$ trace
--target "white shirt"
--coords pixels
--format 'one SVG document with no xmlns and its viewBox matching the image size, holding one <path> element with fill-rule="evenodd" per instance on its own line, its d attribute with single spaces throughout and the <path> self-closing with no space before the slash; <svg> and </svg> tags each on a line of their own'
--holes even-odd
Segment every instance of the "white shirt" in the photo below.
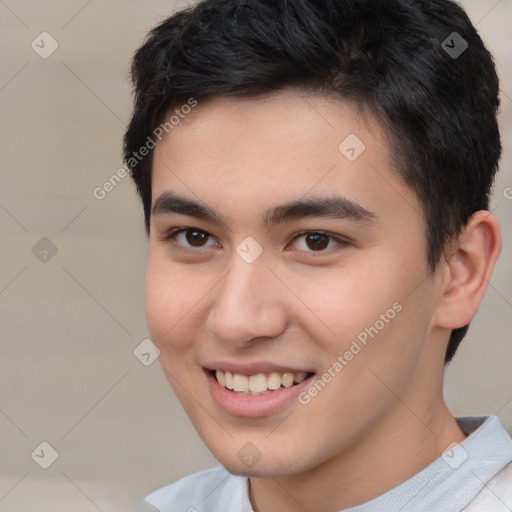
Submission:
<svg viewBox="0 0 512 512">
<path fill-rule="evenodd" d="M 363 504 L 339 512 L 512 512 L 512 441 L 497 416 L 474 418 L 458 418 L 457 423 L 468 437 L 461 443 L 406 481 L 375 499 Z M 248 478 L 232 475 L 221 466 L 195 473 L 149 494 L 145 499 L 145 510 L 165 512 L 253 512 L 248 494 Z"/>
</svg>

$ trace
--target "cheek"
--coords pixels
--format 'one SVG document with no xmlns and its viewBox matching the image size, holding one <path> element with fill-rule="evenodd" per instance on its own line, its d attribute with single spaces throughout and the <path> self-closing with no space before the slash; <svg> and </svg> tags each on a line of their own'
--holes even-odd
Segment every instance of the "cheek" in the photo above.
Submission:
<svg viewBox="0 0 512 512">
<path fill-rule="evenodd" d="M 298 294 L 303 297 L 310 311 L 303 319 L 308 322 L 307 330 L 317 332 L 316 341 L 331 358 L 326 363 L 335 361 L 337 356 L 347 353 L 347 359 L 363 362 L 376 360 L 390 361 L 390 353 L 402 352 L 403 356 L 415 358 L 422 345 L 421 337 L 427 332 L 430 310 L 426 305 L 432 292 L 419 264 L 402 260 L 399 265 L 393 263 L 400 255 L 382 254 L 379 259 L 369 258 L 367 262 L 359 261 L 360 266 L 352 265 L 334 270 L 330 276 L 315 281 L 315 287 L 305 279 Z M 411 343 L 414 337 L 418 337 L 417 344 Z"/>
<path fill-rule="evenodd" d="M 379 330 L 383 328 L 380 317 L 383 313 L 386 319 L 396 317 L 396 312 L 393 308 L 393 304 L 402 298 L 399 284 L 395 283 L 388 273 L 373 264 L 356 269 L 355 264 L 349 267 L 336 269 L 320 279 L 314 279 L 314 285 L 308 277 L 302 281 L 302 285 L 298 290 L 297 295 L 303 299 L 309 310 L 308 314 L 310 326 L 316 325 L 315 329 L 322 338 L 335 349 L 340 350 L 366 328 L 372 327 L 377 321 Z"/>
<path fill-rule="evenodd" d="M 145 303 L 147 324 L 154 343 L 163 351 L 170 349 L 180 351 L 185 350 L 191 338 L 184 335 L 184 331 L 190 324 L 190 320 L 195 311 L 194 307 L 198 302 L 199 287 L 190 282 L 186 274 L 177 269 L 173 270 L 169 264 L 160 264 L 156 258 L 149 256 L 146 277 Z"/>
</svg>

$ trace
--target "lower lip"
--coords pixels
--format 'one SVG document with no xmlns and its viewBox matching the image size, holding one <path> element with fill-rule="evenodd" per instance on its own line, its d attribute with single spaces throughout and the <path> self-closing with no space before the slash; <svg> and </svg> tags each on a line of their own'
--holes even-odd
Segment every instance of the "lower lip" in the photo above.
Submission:
<svg viewBox="0 0 512 512">
<path fill-rule="evenodd" d="M 306 379 L 300 383 L 294 385 L 287 388 L 283 387 L 266 394 L 257 396 L 239 394 L 231 391 L 220 385 L 211 372 L 205 371 L 207 378 L 210 391 L 212 396 L 217 404 L 225 411 L 233 416 L 250 417 L 260 417 L 272 415 L 295 400 L 297 400 L 298 395 L 309 385 L 313 376 Z"/>
</svg>

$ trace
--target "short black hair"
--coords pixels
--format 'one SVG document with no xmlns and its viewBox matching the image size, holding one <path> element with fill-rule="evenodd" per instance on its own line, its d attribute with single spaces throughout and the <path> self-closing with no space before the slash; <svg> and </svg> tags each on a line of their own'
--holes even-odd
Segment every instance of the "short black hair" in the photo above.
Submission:
<svg viewBox="0 0 512 512">
<path fill-rule="evenodd" d="M 146 231 L 150 231 L 152 155 L 159 127 L 174 108 L 194 102 L 220 97 L 252 97 L 290 88 L 354 102 L 361 110 L 372 113 L 385 130 L 398 176 L 418 195 L 426 221 L 427 259 L 430 270 L 434 271 L 448 240 L 459 233 L 474 211 L 489 209 L 489 200 L 502 149 L 496 116 L 499 106 L 499 83 L 493 59 L 462 7 L 450 0 L 204 0 L 167 18 L 152 30 L 134 56 L 131 70 L 134 89 L 134 111 L 124 138 L 124 160 L 132 175 L 143 205 Z M 449 362 L 468 329 L 467 325 L 452 331 L 444 362 Z M 141 159 L 138 152 L 142 147 L 151 148 Z M 172 123 L 165 122 L 165 131 L 172 129 Z"/>
</svg>

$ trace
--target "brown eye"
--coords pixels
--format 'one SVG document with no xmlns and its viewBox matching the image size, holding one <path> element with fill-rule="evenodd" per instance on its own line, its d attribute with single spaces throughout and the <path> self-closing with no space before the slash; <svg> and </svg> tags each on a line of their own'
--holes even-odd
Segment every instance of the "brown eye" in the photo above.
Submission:
<svg viewBox="0 0 512 512">
<path fill-rule="evenodd" d="M 208 240 L 210 236 L 206 233 L 201 231 L 195 230 L 186 230 L 185 235 L 186 240 L 192 247 L 202 247 Z"/>
<path fill-rule="evenodd" d="M 195 248 L 220 247 L 220 244 L 214 236 L 204 231 L 194 228 L 180 228 L 169 231 L 162 239 L 164 241 L 173 241 L 178 245 L 190 249 Z"/>
<path fill-rule="evenodd" d="M 330 254 L 333 250 L 345 248 L 350 245 L 350 243 L 336 236 L 320 231 L 304 231 L 297 234 L 295 239 L 293 241 L 293 249 L 307 253 Z"/>
<path fill-rule="evenodd" d="M 326 235 L 318 233 L 313 233 L 305 235 L 305 241 L 308 248 L 314 251 L 318 250 L 322 250 L 326 248 L 329 244 L 330 237 Z"/>
</svg>

